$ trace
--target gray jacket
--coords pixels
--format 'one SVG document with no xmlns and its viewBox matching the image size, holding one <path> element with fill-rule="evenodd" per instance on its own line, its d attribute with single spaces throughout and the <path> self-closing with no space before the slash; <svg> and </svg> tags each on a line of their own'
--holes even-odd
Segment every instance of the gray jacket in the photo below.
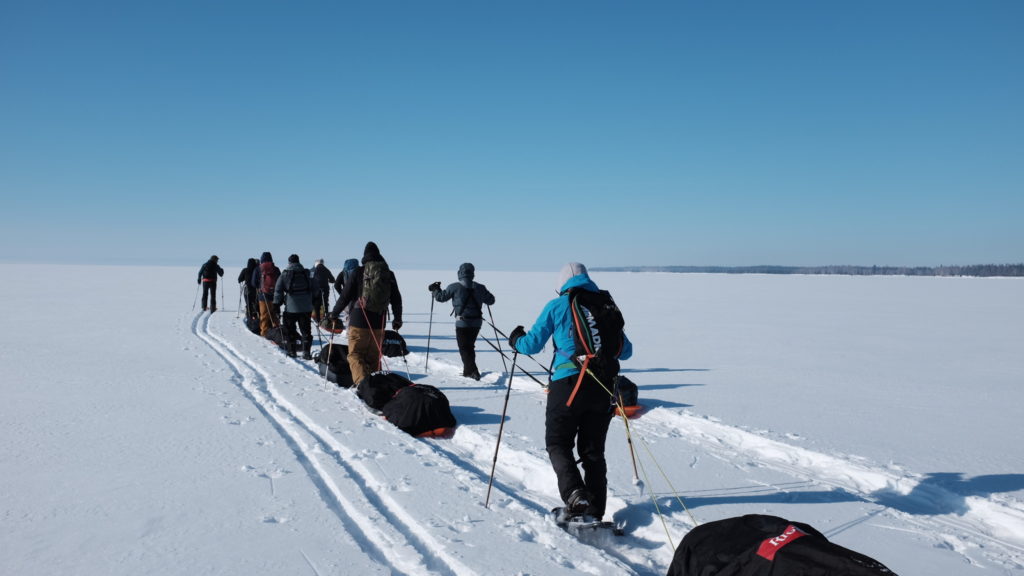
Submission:
<svg viewBox="0 0 1024 576">
<path fill-rule="evenodd" d="M 466 263 L 460 266 L 458 276 L 460 282 L 453 283 L 442 290 L 433 291 L 433 296 L 437 302 L 445 302 L 452 299 L 453 309 L 452 314 L 456 319 L 456 327 L 467 327 L 480 328 L 483 323 L 483 306 L 495 304 L 495 297 L 484 285 L 474 281 L 475 270 L 472 264 Z"/>
</svg>

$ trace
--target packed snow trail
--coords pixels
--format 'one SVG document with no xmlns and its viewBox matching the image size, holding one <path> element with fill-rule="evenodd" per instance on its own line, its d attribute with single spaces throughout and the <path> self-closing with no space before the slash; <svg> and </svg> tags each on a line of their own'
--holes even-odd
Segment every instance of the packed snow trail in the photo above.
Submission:
<svg viewBox="0 0 1024 576">
<path fill-rule="evenodd" d="M 386 360 L 388 368 L 444 390 L 461 424 L 451 440 L 413 440 L 367 410 L 352 392 L 325 384 L 313 364 L 285 358 L 273 345 L 235 326 L 220 326 L 216 317 L 195 331 L 241 374 L 251 371 L 252 402 L 262 402 L 266 416 L 287 415 L 279 430 L 296 438 L 297 459 L 319 463 L 308 467 L 326 502 L 334 502 L 344 529 L 362 528 L 359 521 L 372 523 L 385 543 L 362 543 L 368 555 L 381 559 L 395 571 L 412 569 L 452 574 L 493 572 L 493 565 L 482 566 L 473 548 L 487 548 L 492 560 L 525 573 L 555 573 L 561 570 L 608 573 L 664 574 L 677 543 L 696 523 L 747 513 L 772 513 L 803 521 L 810 512 L 817 528 L 849 547 L 892 563 L 893 551 L 913 547 L 944 551 L 914 564 L 930 567 L 942 565 L 941 555 L 959 555 L 967 565 L 1017 571 L 1024 569 L 1024 519 L 1021 502 L 995 494 L 960 494 L 923 475 L 853 457 L 822 453 L 797 445 L 798 439 L 777 438 L 690 413 L 685 404 L 657 400 L 632 424 L 634 447 L 644 482 L 633 481 L 622 421 L 616 417 L 609 433 L 609 514 L 614 522 L 627 524 L 628 536 L 608 542 L 580 542 L 554 527 L 547 514 L 559 502 L 543 441 L 544 388 L 517 373 L 513 382 L 509 412 L 496 470 L 490 511 L 482 508 L 497 435 L 501 400 L 507 385 L 495 352 L 479 383 L 460 377 L 449 335 L 435 335 L 428 374 L 423 347 L 416 347 L 415 319 L 408 322 L 410 355 Z M 647 391 L 641 381 L 641 401 L 658 391 Z M 459 533 L 457 539 L 438 535 L 446 530 Z M 448 509 L 463 511 L 462 518 L 452 517 Z"/>
<path fill-rule="evenodd" d="M 276 369 L 266 367 L 210 328 L 211 315 L 198 315 L 193 331 L 233 368 L 238 385 L 286 441 L 327 504 L 337 515 L 346 533 L 361 536 L 359 543 L 365 554 L 397 573 L 412 574 L 422 573 L 464 575 L 485 573 L 494 567 L 466 565 L 452 541 L 465 546 L 473 535 L 471 546 L 493 546 L 495 542 L 513 542 L 540 549 L 511 555 L 515 563 L 526 567 L 543 562 L 534 569 L 541 573 L 637 573 L 596 548 L 567 555 L 563 551 L 571 538 L 549 522 L 538 508 L 507 502 L 494 512 L 481 509 L 491 520 L 460 518 L 444 519 L 439 508 L 428 522 L 405 506 L 411 494 L 417 494 L 418 486 L 429 487 L 429 497 L 420 491 L 417 496 L 441 503 L 473 499 L 482 500 L 479 480 L 432 448 L 431 442 L 412 438 L 369 412 L 351 392 L 333 388 L 325 392 L 320 386 L 319 375 L 311 366 L 281 357 Z M 295 391 L 294 382 L 303 382 L 298 398 L 314 392 L 340 397 L 335 404 L 344 410 L 346 421 L 359 423 L 354 427 L 325 427 L 285 396 Z M 396 481 L 391 466 L 401 473 L 411 465 L 416 466 L 415 478 L 408 474 Z M 262 347 L 274 346 L 266 341 L 256 340 Z M 459 534 L 459 539 L 444 536 L 449 532 Z M 407 461 L 398 465 L 397 458 Z"/>
</svg>

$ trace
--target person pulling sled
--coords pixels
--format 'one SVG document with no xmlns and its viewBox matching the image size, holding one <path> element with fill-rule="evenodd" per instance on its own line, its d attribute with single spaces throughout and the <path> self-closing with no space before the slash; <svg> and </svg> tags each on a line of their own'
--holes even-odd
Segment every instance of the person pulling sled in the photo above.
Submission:
<svg viewBox="0 0 1024 576">
<path fill-rule="evenodd" d="M 441 302 L 452 301 L 453 307 L 452 315 L 456 318 L 456 339 L 463 366 L 463 376 L 479 380 L 480 373 L 476 363 L 475 344 L 483 322 L 483 306 L 495 304 L 495 297 L 484 285 L 474 281 L 475 269 L 473 263 L 463 263 L 458 270 L 458 282 L 450 284 L 442 290 L 440 282 L 435 282 L 427 286 L 434 300 Z"/>
<path fill-rule="evenodd" d="M 628 359 L 632 354 L 632 345 L 623 331 L 622 316 L 608 292 L 599 290 L 582 263 L 570 262 L 563 267 L 559 275 L 558 296 L 545 306 L 529 332 L 519 325 L 509 335 L 509 345 L 520 354 L 540 353 L 549 337 L 554 341 L 555 359 L 546 405 L 545 445 L 557 479 L 559 493 L 565 505 L 563 510 L 556 512 L 556 521 L 565 522 L 582 517 L 600 525 L 606 511 L 607 491 L 607 466 L 605 456 L 605 442 L 613 411 L 610 388 L 619 368 L 618 361 Z M 578 451 L 582 475 L 573 452 L 574 444 Z"/>
<path fill-rule="evenodd" d="M 311 330 L 311 317 L 314 307 L 314 300 L 319 297 L 319 288 L 312 280 L 309 271 L 301 265 L 299 255 L 293 254 L 288 257 L 289 265 L 281 274 L 276 283 L 274 294 L 274 303 L 278 306 L 284 305 L 283 324 L 287 340 L 285 346 L 287 355 L 294 358 L 297 354 L 296 344 L 301 332 L 303 359 L 312 360 L 311 349 L 313 340 Z"/>
</svg>

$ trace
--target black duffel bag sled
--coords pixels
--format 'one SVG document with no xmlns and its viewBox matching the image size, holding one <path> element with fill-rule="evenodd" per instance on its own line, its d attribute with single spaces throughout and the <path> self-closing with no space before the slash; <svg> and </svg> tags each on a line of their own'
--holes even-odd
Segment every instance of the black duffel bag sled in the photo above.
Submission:
<svg viewBox="0 0 1024 576">
<path fill-rule="evenodd" d="M 409 352 L 405 339 L 397 331 L 391 330 L 385 330 L 380 353 L 387 357 L 405 357 Z"/>
<path fill-rule="evenodd" d="M 398 390 L 390 401 L 382 407 L 382 414 L 386 419 L 400 429 L 413 436 L 444 436 L 451 433 L 456 425 L 456 420 L 451 411 L 449 401 L 441 390 L 431 385 L 416 384 Z"/>
<path fill-rule="evenodd" d="M 746 515 L 703 524 L 690 531 L 676 549 L 667 576 L 893 576 L 893 572 L 876 560 L 833 543 L 810 525 L 767 515 Z"/>
<path fill-rule="evenodd" d="M 397 373 L 389 372 L 375 372 L 358 384 L 356 390 L 358 395 L 370 408 L 380 411 L 390 401 L 400 389 L 413 385 L 411 381 Z"/>
<path fill-rule="evenodd" d="M 336 384 L 341 387 L 348 388 L 353 386 L 351 370 L 347 360 L 348 352 L 348 345 L 334 344 L 322 347 L 316 358 L 320 375 L 324 377 L 329 381 Z"/>
</svg>

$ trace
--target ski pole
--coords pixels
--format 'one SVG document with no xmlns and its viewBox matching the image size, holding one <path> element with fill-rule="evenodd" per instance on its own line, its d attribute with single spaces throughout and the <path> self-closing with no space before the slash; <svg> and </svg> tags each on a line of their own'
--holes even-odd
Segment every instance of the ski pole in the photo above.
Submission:
<svg viewBox="0 0 1024 576">
<path fill-rule="evenodd" d="M 199 291 L 200 285 L 198 282 L 195 294 L 194 299 L 192 310 L 193 312 L 195 309 L 198 298 Z"/>
<path fill-rule="evenodd" d="M 547 389 L 547 385 L 539 380 L 532 374 L 526 371 L 521 367 L 521 366 L 517 368 L 519 369 L 520 373 L 530 378 L 539 385 L 543 388 Z M 482 339 L 496 351 L 498 351 L 505 359 L 508 356 L 502 351 L 492 342 L 485 336 L 479 337 Z M 513 370 L 516 368 L 514 365 Z"/>
<path fill-rule="evenodd" d="M 240 282 L 239 287 L 239 299 L 238 304 L 236 310 L 236 319 L 239 318 L 241 310 L 242 300 L 242 285 Z"/>
<path fill-rule="evenodd" d="M 494 323 L 493 314 L 490 306 L 488 303 L 487 308 L 490 319 L 490 323 L 493 329 L 494 327 L 495 340 L 498 344 L 498 351 L 501 356 L 503 362 L 503 366 L 507 373 L 508 369 L 505 359 L 505 355 L 501 349 L 501 342 L 498 337 L 497 329 Z"/>
<path fill-rule="evenodd" d="M 586 373 L 606 391 L 611 396 L 615 406 L 623 420 L 628 447 L 632 461 L 633 471 L 633 482 L 642 494 L 644 489 L 644 485 L 638 473 L 637 461 L 632 439 L 632 435 L 628 417 L 620 396 L 618 395 L 603 382 L 598 377 L 594 372 L 587 368 Z"/>
<path fill-rule="evenodd" d="M 428 333 L 427 348 L 424 366 L 424 372 L 428 374 L 428 368 L 430 348 L 430 344 L 432 329 L 432 322 L 434 306 L 435 299 L 434 298 L 433 293 L 431 293 L 431 300 L 430 313 L 428 327 Z"/>
<path fill-rule="evenodd" d="M 496 445 L 494 454 L 492 464 L 485 501 L 485 508 L 489 507 L 489 499 L 493 483 L 499 447 L 502 436 L 512 384 L 515 369 L 518 355 L 518 351 L 513 347 L 514 351 L 512 361 L 512 371 L 508 373 L 508 384 L 501 417 Z"/>
<path fill-rule="evenodd" d="M 530 354 L 524 354 L 536 363 L 549 375 L 551 375 L 552 371 L 549 367 L 545 366 Z M 501 329 L 497 328 L 493 322 L 488 322 L 496 332 L 506 339 L 508 338 L 508 335 L 504 333 Z"/>
</svg>

